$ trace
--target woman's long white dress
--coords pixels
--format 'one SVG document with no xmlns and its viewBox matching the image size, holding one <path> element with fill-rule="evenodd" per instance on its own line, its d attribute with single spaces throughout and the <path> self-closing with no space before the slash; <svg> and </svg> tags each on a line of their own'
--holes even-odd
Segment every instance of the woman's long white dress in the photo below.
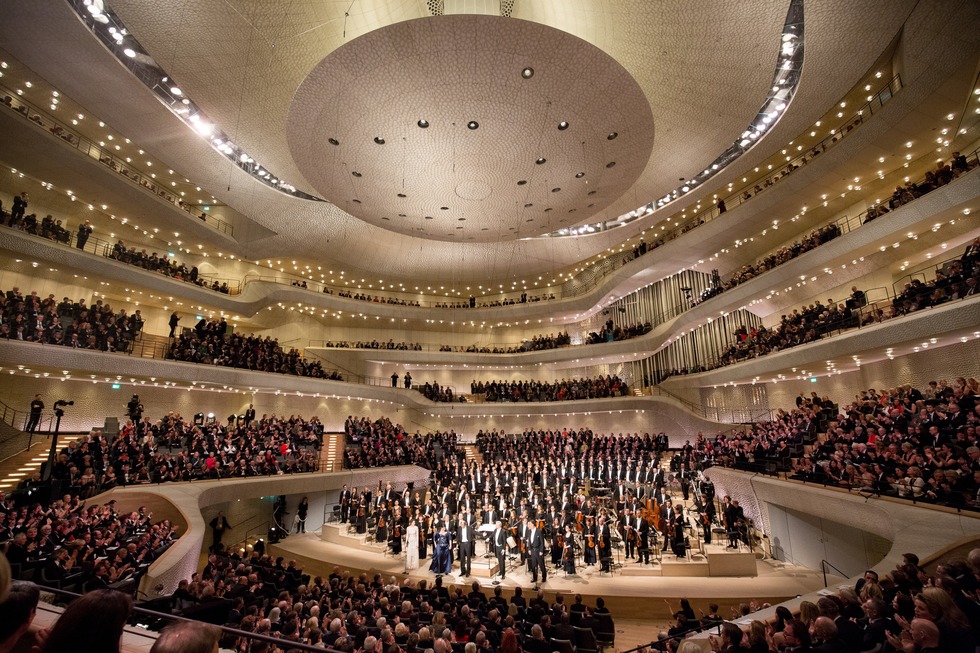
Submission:
<svg viewBox="0 0 980 653">
<path fill-rule="evenodd" d="M 419 531 L 418 526 L 414 524 L 410 524 L 406 530 L 406 547 L 405 545 L 406 559 L 405 566 L 406 570 L 413 570 L 419 568 L 419 560 L 418 547 Z"/>
</svg>

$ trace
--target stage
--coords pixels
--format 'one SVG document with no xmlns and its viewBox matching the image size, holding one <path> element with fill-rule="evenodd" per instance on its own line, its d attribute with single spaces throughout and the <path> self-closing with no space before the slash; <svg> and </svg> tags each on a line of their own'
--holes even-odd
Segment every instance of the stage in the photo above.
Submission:
<svg viewBox="0 0 980 653">
<path fill-rule="evenodd" d="M 622 557 L 622 549 L 614 550 L 611 573 L 600 572 L 598 566 L 587 567 L 577 563 L 575 575 L 567 575 L 548 565 L 548 580 L 538 585 L 551 596 L 558 591 L 568 595 L 582 594 L 587 603 L 594 604 L 595 597 L 602 596 L 615 614 L 624 618 L 656 619 L 665 624 L 677 606 L 677 599 L 687 597 L 705 610 L 709 600 L 722 605 L 722 614 L 728 616 L 731 608 L 748 599 L 764 602 L 776 602 L 823 588 L 822 576 L 819 572 L 761 558 L 760 554 L 727 549 L 723 543 L 704 545 L 704 554 L 695 549 L 693 555 L 679 561 L 669 552 L 663 553 L 660 560 L 647 565 Z M 319 531 L 292 535 L 269 548 L 271 554 L 297 560 L 308 574 L 326 576 L 337 566 L 352 573 L 381 574 L 385 577 L 427 579 L 430 584 L 436 576 L 428 571 L 429 559 L 421 560 L 419 568 L 405 573 L 405 555 L 394 556 L 367 535 L 347 534 L 347 525 L 327 524 Z M 476 580 L 489 592 L 493 582 L 491 565 L 496 566 L 495 557 L 484 558 L 485 544 L 479 541 L 472 563 L 472 576 L 460 578 L 458 561 L 454 562 L 452 574 L 442 577 L 445 584 L 467 586 Z M 511 595 L 515 586 L 523 587 L 526 596 L 532 589 L 531 575 L 516 559 L 509 561 L 506 577 L 500 584 L 506 596 Z M 656 599 L 636 602 L 635 598 Z"/>
</svg>

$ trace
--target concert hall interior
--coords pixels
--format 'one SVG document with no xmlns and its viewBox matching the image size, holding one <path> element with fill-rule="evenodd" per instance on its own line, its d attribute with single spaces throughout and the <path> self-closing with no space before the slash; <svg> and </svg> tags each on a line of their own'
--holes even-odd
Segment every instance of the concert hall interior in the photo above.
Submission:
<svg viewBox="0 0 980 653">
<path fill-rule="evenodd" d="M 0 645 L 82 640 L 83 611 L 107 589 L 120 591 L 121 651 L 167 650 L 184 629 L 224 650 L 410 653 L 634 653 L 747 650 L 976 651 L 980 633 L 980 3 L 933 0 L 723 0 L 702 4 L 654 0 L 194 0 L 7 0 L 0 26 L 0 548 L 0 616 L 42 590 L 35 623 L 0 631 Z"/>
</svg>

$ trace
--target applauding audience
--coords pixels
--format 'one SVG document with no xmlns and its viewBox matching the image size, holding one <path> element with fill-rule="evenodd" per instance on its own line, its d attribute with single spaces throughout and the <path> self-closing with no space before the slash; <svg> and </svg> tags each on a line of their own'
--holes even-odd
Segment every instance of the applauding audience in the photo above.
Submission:
<svg viewBox="0 0 980 653">
<path fill-rule="evenodd" d="M 177 529 L 167 519 L 154 524 L 151 512 L 141 507 L 134 512 L 116 513 L 114 500 L 105 505 L 88 507 L 76 497 L 69 495 L 53 502 L 19 501 L 0 493 L 0 547 L 13 566 L 15 577 L 36 578 L 43 584 L 86 591 L 110 586 L 134 590 L 138 581 L 152 562 L 162 555 L 177 537 Z"/>
<path fill-rule="evenodd" d="M 52 293 L 42 300 L 34 290 L 27 296 L 22 295 L 16 286 L 5 293 L 0 293 L 0 338 L 66 346 L 104 351 L 128 351 L 132 342 L 143 329 L 143 320 L 139 309 L 129 316 L 122 308 L 115 314 L 109 304 L 99 300 L 92 306 L 87 306 L 84 299 L 73 303 L 67 296 L 59 303 Z"/>
<path fill-rule="evenodd" d="M 529 381 L 505 381 L 475 382 L 471 383 L 471 394 L 483 394 L 487 402 L 502 402 L 511 401 L 516 402 L 561 401 L 617 397 L 627 395 L 629 391 L 628 384 L 615 376 L 607 375 L 589 379 L 564 379 L 553 382 Z"/>
<path fill-rule="evenodd" d="M 797 408 L 771 422 L 757 423 L 749 430 L 718 436 L 712 441 L 699 437 L 694 450 L 700 464 L 720 463 L 749 468 L 769 463 L 777 469 L 791 471 L 793 478 L 956 507 L 980 507 L 980 440 L 976 431 L 980 423 L 980 382 L 960 377 L 952 383 L 932 382 L 923 390 L 906 385 L 889 390 L 862 392 L 851 404 L 838 408 L 828 397 L 799 398 Z M 817 444 L 816 434 L 826 430 L 826 438 Z M 813 443 L 812 453 L 803 453 L 803 445 Z"/>
<path fill-rule="evenodd" d="M 179 335 L 171 346 L 169 357 L 174 360 L 276 373 L 325 379 L 342 380 L 338 373 L 325 371 L 318 361 L 308 362 L 295 348 L 287 352 L 279 345 L 278 340 L 269 337 L 247 336 L 237 333 L 227 335 L 230 330 L 224 318 L 219 321 L 200 321 L 194 329 Z"/>
</svg>

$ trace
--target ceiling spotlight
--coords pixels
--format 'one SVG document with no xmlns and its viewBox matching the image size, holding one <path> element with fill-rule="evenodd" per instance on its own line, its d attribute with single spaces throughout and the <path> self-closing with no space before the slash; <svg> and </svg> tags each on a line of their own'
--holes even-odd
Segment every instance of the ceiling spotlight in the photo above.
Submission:
<svg viewBox="0 0 980 653">
<path fill-rule="evenodd" d="M 170 90 L 173 95 L 180 96 L 182 95 L 182 92 L 180 88 L 176 86 L 174 86 L 170 88 Z"/>
<path fill-rule="evenodd" d="M 380 137 L 376 137 L 373 139 L 376 144 L 381 145 L 385 144 L 386 140 Z"/>
<path fill-rule="evenodd" d="M 616 164 L 616 162 L 614 160 L 613 162 L 609 162 L 606 166 L 608 168 L 613 168 Z"/>
<path fill-rule="evenodd" d="M 403 193 L 399 193 L 398 192 L 397 197 L 402 198 L 406 198 L 407 196 L 407 195 Z"/>
<path fill-rule="evenodd" d="M 575 178 L 581 178 L 585 176 L 585 172 L 578 172 L 577 174 L 576 172 Z"/>
<path fill-rule="evenodd" d="M 467 127 L 471 130 L 475 130 L 479 128 L 479 123 L 475 121 L 470 121 L 467 123 Z"/>
<path fill-rule="evenodd" d="M 607 135 L 607 140 L 613 140 L 618 137 L 618 132 L 612 132 Z"/>
<path fill-rule="evenodd" d="M 328 142 L 333 145 L 335 146 L 339 146 L 340 142 L 336 139 L 331 137 L 332 138 L 328 138 Z"/>
<path fill-rule="evenodd" d="M 540 157 L 536 159 L 535 163 L 538 165 L 544 164 L 546 161 L 546 159 L 542 157 Z"/>
<path fill-rule="evenodd" d="M 526 79 L 530 79 L 534 74 L 533 68 L 529 67 L 525 67 L 521 72 L 522 78 Z"/>
<path fill-rule="evenodd" d="M 525 180 L 519 180 L 517 183 L 517 185 L 522 186 L 527 184 L 527 181 Z"/>
<path fill-rule="evenodd" d="M 558 125 L 558 129 L 562 131 L 566 130 L 570 126 L 568 122 L 566 121 L 561 121 Z"/>
<path fill-rule="evenodd" d="M 555 193 L 560 192 L 561 188 L 559 187 L 555 187 L 557 188 L 553 188 L 551 192 Z"/>
<path fill-rule="evenodd" d="M 424 119 L 420 119 L 417 123 L 418 127 L 425 129 L 424 128 L 429 128 L 429 123 L 428 121 Z"/>
<path fill-rule="evenodd" d="M 352 175 L 357 178 L 361 178 L 362 176 L 362 174 L 360 172 L 356 171 L 352 171 Z"/>
<path fill-rule="evenodd" d="M 131 58 L 135 58 L 136 54 L 135 50 L 134 50 L 130 48 L 126 48 L 123 52 L 127 56 Z"/>
</svg>

